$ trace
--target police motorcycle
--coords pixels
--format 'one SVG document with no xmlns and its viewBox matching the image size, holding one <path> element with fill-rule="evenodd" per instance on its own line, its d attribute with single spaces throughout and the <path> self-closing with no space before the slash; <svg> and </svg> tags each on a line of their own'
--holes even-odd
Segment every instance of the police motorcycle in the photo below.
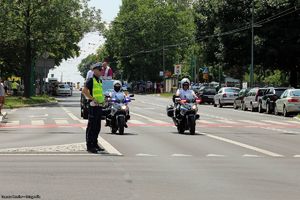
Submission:
<svg viewBox="0 0 300 200">
<path fill-rule="evenodd" d="M 176 97 L 174 94 L 173 98 L 174 106 L 170 104 L 167 108 L 167 112 L 168 116 L 172 118 L 175 125 L 177 127 L 178 133 L 182 134 L 186 131 L 184 130 L 189 130 L 190 134 L 193 135 L 195 134 L 196 122 L 200 117 L 200 116 L 201 115 L 197 114 L 198 110 L 197 104 L 198 104 L 202 103 L 200 99 L 196 99 L 195 97 L 191 95 L 185 96 L 185 98 L 180 99 L 182 98 Z"/>
<path fill-rule="evenodd" d="M 124 128 L 128 128 L 127 124 L 126 124 L 129 119 L 130 119 L 128 103 L 135 99 L 130 98 L 135 96 L 133 95 L 125 96 L 123 93 L 118 93 L 112 98 L 108 97 L 106 93 L 107 98 L 108 103 L 109 102 L 108 112 L 106 116 L 107 127 L 108 126 L 109 126 L 112 134 L 116 134 L 118 130 L 120 135 L 124 135 Z"/>
</svg>

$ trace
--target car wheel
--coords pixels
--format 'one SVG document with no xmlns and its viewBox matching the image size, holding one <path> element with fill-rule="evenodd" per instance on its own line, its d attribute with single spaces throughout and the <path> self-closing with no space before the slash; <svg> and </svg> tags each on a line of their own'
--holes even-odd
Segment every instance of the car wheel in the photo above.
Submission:
<svg viewBox="0 0 300 200">
<path fill-rule="evenodd" d="M 270 108 L 269 102 L 267 105 L 266 103 L 266 113 L 269 114 L 271 113 Z"/>
<path fill-rule="evenodd" d="M 238 108 L 236 104 L 236 102 L 234 102 L 233 107 L 234 109 L 238 109 Z"/>
<path fill-rule="evenodd" d="M 215 102 L 214 100 L 213 105 L 214 107 L 218 107 L 217 106 Z"/>
<path fill-rule="evenodd" d="M 255 111 L 251 102 L 250 107 L 250 111 L 253 112 Z"/>
<path fill-rule="evenodd" d="M 275 104 L 274 113 L 275 115 L 279 115 L 279 113 L 276 105 Z"/>
<path fill-rule="evenodd" d="M 259 103 L 258 110 L 259 113 L 262 113 L 263 112 L 262 105 L 263 104 Z"/>
<path fill-rule="evenodd" d="M 222 108 L 223 105 L 221 103 L 219 99 L 219 102 L 218 107 L 221 108 Z"/>
<path fill-rule="evenodd" d="M 285 106 L 283 108 L 283 115 L 284 117 L 288 117 L 289 115 L 289 114 Z"/>
</svg>

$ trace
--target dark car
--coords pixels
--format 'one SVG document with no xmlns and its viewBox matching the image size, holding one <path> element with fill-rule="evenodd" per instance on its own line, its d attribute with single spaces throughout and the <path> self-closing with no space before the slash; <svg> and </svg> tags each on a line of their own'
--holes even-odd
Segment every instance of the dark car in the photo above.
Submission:
<svg viewBox="0 0 300 200">
<path fill-rule="evenodd" d="M 263 112 L 265 111 L 269 114 L 273 112 L 275 107 L 275 102 L 287 88 L 285 87 L 268 87 L 261 99 L 260 99 L 258 107 L 258 112 L 262 113 Z"/>
<path fill-rule="evenodd" d="M 250 90 L 250 88 L 245 88 L 241 90 L 240 91 L 237 98 L 234 100 L 234 104 L 233 105 L 234 109 L 242 108 L 243 107 L 244 99 L 244 98 L 246 95 Z"/>
<path fill-rule="evenodd" d="M 201 103 L 205 103 L 212 104 L 214 101 L 214 96 L 216 93 L 216 89 L 213 87 L 208 86 L 204 86 L 200 88 L 197 94 L 197 96 L 201 99 Z"/>
<path fill-rule="evenodd" d="M 268 89 L 264 88 L 260 88 L 257 87 L 253 88 L 248 92 L 244 98 L 244 100 L 242 110 L 247 111 L 245 110 L 251 109 L 249 110 L 253 112 L 256 111 L 258 109 L 258 105 L 260 100 L 264 94 L 264 92 Z"/>
</svg>

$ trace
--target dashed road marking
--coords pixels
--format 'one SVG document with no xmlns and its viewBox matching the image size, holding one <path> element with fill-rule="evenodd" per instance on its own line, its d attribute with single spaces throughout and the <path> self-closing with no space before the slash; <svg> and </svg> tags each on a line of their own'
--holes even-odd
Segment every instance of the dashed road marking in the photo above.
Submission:
<svg viewBox="0 0 300 200">
<path fill-rule="evenodd" d="M 284 157 L 283 155 L 266 150 L 249 145 L 239 142 L 235 141 L 225 138 L 209 134 L 203 133 L 202 134 L 204 135 L 211 138 L 226 142 L 232 144 L 248 149 L 264 154 L 269 156 L 276 157 Z"/>
<path fill-rule="evenodd" d="M 8 121 L 8 123 L 7 124 L 11 126 L 18 126 L 20 123 L 20 121 Z"/>
<path fill-rule="evenodd" d="M 130 113 L 136 116 L 138 116 L 145 119 L 155 123 L 162 123 L 162 124 L 167 122 L 161 120 L 157 120 L 146 116 L 131 112 Z"/>
<path fill-rule="evenodd" d="M 173 154 L 170 156 L 175 157 L 190 157 L 193 155 L 185 154 Z"/>
<path fill-rule="evenodd" d="M 136 154 L 136 156 L 141 157 L 156 157 L 157 155 L 150 154 L 140 153 L 138 154 Z"/>
<path fill-rule="evenodd" d="M 287 125 L 287 123 L 280 122 L 271 120 L 260 120 L 268 123 L 269 123 L 281 125 Z"/>
<path fill-rule="evenodd" d="M 249 154 L 244 154 L 243 157 L 247 157 L 256 158 L 263 157 L 261 156 Z"/>
<path fill-rule="evenodd" d="M 35 126 L 36 124 L 37 126 L 44 125 L 45 124 L 44 120 L 33 120 L 32 119 L 31 124 Z"/>
<path fill-rule="evenodd" d="M 133 124 L 144 124 L 142 125 L 147 124 L 138 120 L 134 120 L 130 119 L 128 122 L 128 123 Z"/>
<path fill-rule="evenodd" d="M 207 154 L 206 157 L 225 157 L 225 155 L 215 154 Z"/>
<path fill-rule="evenodd" d="M 266 123 L 259 122 L 250 120 L 238 120 L 238 121 L 250 124 L 262 125 L 266 125 Z"/>
<path fill-rule="evenodd" d="M 66 120 L 54 120 L 57 125 L 65 125 L 70 123 Z"/>
</svg>

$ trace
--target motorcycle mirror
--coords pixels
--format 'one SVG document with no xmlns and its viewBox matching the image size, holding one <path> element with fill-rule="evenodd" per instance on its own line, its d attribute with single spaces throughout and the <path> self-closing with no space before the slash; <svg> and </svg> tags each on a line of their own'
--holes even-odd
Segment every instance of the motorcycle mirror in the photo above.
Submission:
<svg viewBox="0 0 300 200">
<path fill-rule="evenodd" d="M 130 94 L 129 97 L 134 97 L 134 94 Z"/>
</svg>

